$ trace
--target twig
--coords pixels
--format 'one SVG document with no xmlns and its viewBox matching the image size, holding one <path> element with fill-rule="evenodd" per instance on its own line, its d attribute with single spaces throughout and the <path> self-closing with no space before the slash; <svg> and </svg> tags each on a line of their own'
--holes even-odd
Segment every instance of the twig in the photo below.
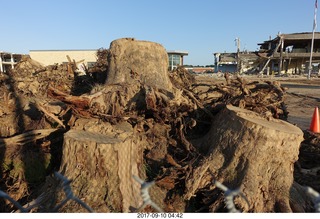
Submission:
<svg viewBox="0 0 320 219">
<path fill-rule="evenodd" d="M 44 106 L 43 107 L 40 103 L 36 103 L 37 108 L 43 112 L 44 114 L 50 118 L 51 118 L 55 121 L 65 129 L 66 128 L 62 121 L 56 116 L 52 113 L 46 110 Z"/>
<path fill-rule="evenodd" d="M 181 89 L 188 95 L 186 96 L 189 96 L 193 101 L 194 99 L 194 101 L 198 107 L 202 110 L 212 119 L 214 119 L 214 117 L 210 111 L 204 107 L 202 103 L 198 101 L 190 91 L 184 88 Z"/>
<path fill-rule="evenodd" d="M 140 191 L 141 189 L 141 193 L 140 193 L 143 200 L 143 204 L 137 209 L 137 212 L 141 211 L 143 209 L 148 205 L 152 206 L 154 209 L 161 213 L 162 212 L 164 212 L 158 205 L 151 200 L 149 193 L 149 188 L 155 184 L 155 182 L 154 181 L 150 182 L 146 182 L 141 179 L 138 177 L 134 175 L 133 174 L 133 178 L 141 185 Z"/>
<path fill-rule="evenodd" d="M 23 133 L 12 137 L 6 138 L 0 138 L 0 148 L 10 144 L 21 145 L 46 137 L 52 133 L 53 132 L 59 130 L 57 129 L 42 129 L 38 130 L 34 130 Z"/>
</svg>

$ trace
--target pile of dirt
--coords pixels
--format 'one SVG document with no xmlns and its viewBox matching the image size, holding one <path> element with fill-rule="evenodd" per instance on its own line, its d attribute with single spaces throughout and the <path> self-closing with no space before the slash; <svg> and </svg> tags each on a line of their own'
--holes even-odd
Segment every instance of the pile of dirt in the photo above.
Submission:
<svg viewBox="0 0 320 219">
<path fill-rule="evenodd" d="M 73 181 L 75 194 L 98 212 L 127 212 L 137 207 L 141 200 L 139 187 L 132 177 L 133 174 L 150 181 L 155 180 L 155 185 L 150 189 L 152 199 L 166 211 L 183 212 L 222 212 L 226 210 L 221 193 L 214 185 L 213 178 L 232 187 L 241 187 L 250 202 L 249 206 L 237 199 L 237 205 L 242 211 L 249 212 L 277 211 L 284 212 L 310 210 L 308 206 L 297 209 L 292 206 L 298 202 L 303 206 L 309 200 L 291 200 L 290 187 L 293 183 L 293 163 L 297 160 L 302 133 L 294 127 L 278 122 L 278 119 L 286 120 L 288 114 L 283 99 L 285 91 L 277 81 L 248 81 L 241 77 L 231 78 L 225 74 L 226 82 L 210 84 L 199 82 L 182 67 L 168 73 L 166 54 L 165 49 L 159 44 L 127 38 L 112 43 L 109 50 L 99 50 L 98 54 L 104 61 L 106 56 L 109 62 L 101 62 L 92 69 L 89 68 L 86 75 L 70 74 L 70 66 L 66 65 L 41 66 L 29 58 L 22 60 L 10 74 L 0 74 L 0 89 L 5 101 L 0 106 L 0 163 L 1 189 L 24 204 L 41 194 L 40 185 L 46 190 L 50 187 L 45 179 L 50 177 L 54 171 L 59 171 Z M 79 212 L 86 211 L 79 206 L 70 203 L 61 208 L 60 212 Z M 2 211 L 11 211 L 15 207 L 7 203 L 0 203 Z M 58 202 L 63 199 L 61 194 L 50 198 Z M 54 207 L 47 203 L 47 208 L 38 211 L 49 211 Z M 280 124 L 284 127 L 278 130 L 274 124 Z M 260 162 L 256 162 L 259 156 L 264 158 Z M 59 191 L 51 185 L 50 190 Z M 255 190 L 262 194 L 255 196 Z M 263 183 L 271 180 L 275 183 Z M 94 76 L 95 71 L 100 77 Z M 291 148 L 289 154 L 286 148 Z M 255 163 L 260 167 L 254 168 Z"/>
</svg>

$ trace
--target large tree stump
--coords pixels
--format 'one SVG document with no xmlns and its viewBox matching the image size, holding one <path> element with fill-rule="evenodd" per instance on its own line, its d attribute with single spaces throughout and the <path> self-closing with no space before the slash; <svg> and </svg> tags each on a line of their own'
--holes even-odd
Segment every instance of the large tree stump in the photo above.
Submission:
<svg viewBox="0 0 320 219">
<path fill-rule="evenodd" d="M 175 97 L 175 91 L 168 74 L 168 56 L 164 47 L 157 43 L 146 41 L 139 41 L 131 38 L 117 39 L 111 43 L 108 55 L 108 67 L 107 78 L 105 86 L 97 86 L 93 88 L 90 95 L 72 96 L 58 90 L 49 86 L 49 95 L 64 102 L 69 103 L 86 110 L 89 108 L 92 113 L 116 116 L 122 116 L 129 111 L 144 111 L 148 104 L 149 99 L 153 96 L 153 100 L 158 99 L 158 106 L 163 102 L 167 102 Z M 186 101 L 186 98 L 181 97 L 179 102 Z"/>
<path fill-rule="evenodd" d="M 266 119 L 254 112 L 228 105 L 216 117 L 209 132 L 201 139 L 193 143 L 207 154 L 205 157 L 194 169 L 192 173 L 186 180 L 186 194 L 185 196 L 188 200 L 203 188 L 212 191 L 215 179 L 232 189 L 240 188 L 243 193 L 247 198 L 250 205 L 248 206 L 243 198 L 236 198 L 235 203 L 243 212 L 272 212 L 276 211 L 285 212 L 291 212 L 290 201 L 290 189 L 293 183 L 293 167 L 298 158 L 300 144 L 303 139 L 303 132 L 297 127 L 284 121 L 271 118 Z M 222 207 L 221 198 L 210 204 L 213 212 Z"/>
<path fill-rule="evenodd" d="M 96 211 L 101 212 L 128 212 L 135 208 L 138 208 L 142 201 L 140 194 L 140 184 L 133 179 L 133 174 L 142 178 L 145 174 L 142 168 L 143 162 L 143 150 L 144 144 L 139 137 L 134 135 L 129 124 L 120 126 L 118 130 L 109 131 L 110 124 L 100 124 L 89 121 L 83 128 L 85 130 L 70 130 L 64 136 L 63 153 L 60 171 L 65 177 L 72 180 L 72 187 L 74 194 Z M 61 211 L 66 212 L 85 212 L 86 210 L 73 202 L 69 202 Z M 61 194 L 58 202 L 65 198 Z M 129 211 L 130 206 L 133 208 Z"/>
<path fill-rule="evenodd" d="M 164 47 L 157 43 L 146 41 L 141 41 L 130 38 L 124 38 L 122 39 L 114 40 L 110 45 L 108 61 L 108 68 L 106 84 L 129 83 L 139 80 L 147 85 L 171 91 L 172 85 L 168 73 L 168 56 Z"/>
<path fill-rule="evenodd" d="M 131 176 L 137 175 L 144 179 L 145 174 L 144 169 L 137 171 L 143 164 L 143 151 L 146 147 L 147 141 L 142 139 L 135 131 L 126 131 L 120 134 L 111 128 L 106 132 L 105 127 L 111 124 L 101 122 L 88 128 L 88 124 L 83 124 L 78 127 L 74 126 L 64 136 L 63 154 L 60 172 L 68 178 L 73 180 L 72 185 L 75 195 L 82 199 L 90 206 L 100 212 L 129 212 L 129 207 L 138 207 L 141 202 L 139 185 Z M 113 41 L 110 46 L 108 58 L 108 69 L 106 86 L 93 88 L 91 95 L 83 95 L 79 97 L 71 96 L 50 87 L 51 96 L 78 107 L 77 112 L 86 115 L 86 111 L 93 115 L 103 118 L 115 125 L 119 121 L 131 118 L 137 119 L 138 127 L 140 122 L 139 114 L 143 114 L 147 111 L 154 112 L 167 106 L 174 97 L 172 85 L 168 74 L 168 57 L 165 49 L 160 44 L 126 38 Z M 71 203 L 60 211 L 86 211 L 78 205 Z M 186 98 L 180 98 L 181 102 Z M 92 119 L 87 121 L 90 124 Z"/>
</svg>

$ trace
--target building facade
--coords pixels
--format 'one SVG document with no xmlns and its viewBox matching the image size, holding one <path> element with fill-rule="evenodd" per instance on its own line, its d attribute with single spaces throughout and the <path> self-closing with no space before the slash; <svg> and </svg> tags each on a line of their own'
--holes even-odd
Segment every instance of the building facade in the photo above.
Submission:
<svg viewBox="0 0 320 219">
<path fill-rule="evenodd" d="M 7 72 L 10 70 L 8 69 L 13 69 L 16 64 L 21 60 L 23 55 L 21 54 L 10 53 L 8 52 L 0 51 L 0 72 Z"/>
<path fill-rule="evenodd" d="M 214 66 L 215 72 L 226 72 L 235 73 L 237 70 L 237 54 L 235 53 L 214 53 Z"/>
<path fill-rule="evenodd" d="M 247 52 L 249 51 L 241 52 L 240 51 L 236 53 L 214 53 L 214 63 L 215 68 L 214 72 L 219 72 L 226 73 L 224 72 L 233 73 L 258 73 L 260 68 L 260 58 L 257 52 Z"/>
<path fill-rule="evenodd" d="M 45 66 L 49 65 L 56 64 L 68 63 L 69 61 L 68 56 L 71 60 L 75 60 L 78 64 L 83 64 L 87 67 L 91 67 L 97 60 L 97 55 L 96 57 L 97 50 L 30 50 L 29 53 L 30 57 L 34 60 Z"/>
<path fill-rule="evenodd" d="M 69 62 L 67 55 L 72 60 L 83 63 L 87 67 L 91 67 L 97 60 L 96 54 L 98 50 L 30 50 L 29 54 L 32 59 L 40 63 L 45 66 L 55 64 L 55 63 L 60 64 Z M 178 67 L 183 65 L 183 57 L 189 53 L 184 51 L 179 51 L 173 50 L 175 51 L 167 51 L 169 64 L 169 70 L 172 70 Z"/>
<path fill-rule="evenodd" d="M 303 33 L 279 34 L 274 39 L 270 39 L 259 44 L 260 48 L 259 54 L 263 60 L 263 68 L 261 69 L 261 73 L 271 74 L 274 73 L 284 73 L 299 74 L 308 72 L 308 67 L 310 63 L 312 32 L 305 32 Z M 318 31 L 314 36 L 314 45 L 312 53 L 313 54 L 312 61 L 312 73 L 319 73 L 320 57 L 320 34 Z"/>
<path fill-rule="evenodd" d="M 168 54 L 169 68 L 168 70 L 171 71 L 179 66 L 183 66 L 183 57 L 189 54 L 188 53 L 188 52 L 183 51 L 179 51 L 173 50 L 175 51 L 167 51 Z"/>
</svg>

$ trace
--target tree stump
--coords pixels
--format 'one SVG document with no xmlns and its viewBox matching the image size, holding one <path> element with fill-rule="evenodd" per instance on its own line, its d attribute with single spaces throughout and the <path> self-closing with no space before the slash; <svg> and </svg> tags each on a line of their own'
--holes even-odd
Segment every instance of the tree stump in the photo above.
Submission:
<svg viewBox="0 0 320 219">
<path fill-rule="evenodd" d="M 94 209 L 100 212 L 129 212 L 130 206 L 137 208 L 141 204 L 140 185 L 131 176 L 136 175 L 144 179 L 146 175 L 143 167 L 143 151 L 146 147 L 147 141 L 132 130 L 123 131 L 119 134 L 114 128 L 106 129 L 110 125 L 114 126 L 118 121 L 122 121 L 132 117 L 140 120 L 137 115 L 150 111 L 156 111 L 157 107 L 162 109 L 162 104 L 166 106 L 173 97 L 173 87 L 168 74 L 168 57 L 165 49 L 160 44 L 126 38 L 113 41 L 110 46 L 108 57 L 108 68 L 106 84 L 102 87 L 93 88 L 91 95 L 83 95 L 79 97 L 72 96 L 59 92 L 55 89 L 50 89 L 52 96 L 75 106 L 79 109 L 78 112 L 89 111 L 91 115 L 99 116 L 111 123 L 101 122 L 88 128 L 88 124 L 83 124 L 78 127 L 74 124 L 64 137 L 63 154 L 60 172 L 66 177 L 73 180 L 72 186 L 76 195 Z M 73 211 L 71 212 L 86 211 L 72 201 L 60 211 L 64 212 Z M 64 199 L 59 195 L 58 202 Z M 92 123 L 92 118 L 86 123 Z"/>
<path fill-rule="evenodd" d="M 206 155 L 193 170 L 191 174 L 186 181 L 186 193 L 185 197 L 189 199 L 193 196 L 199 194 L 201 190 L 210 188 L 211 193 L 214 184 L 214 180 L 221 182 L 231 189 L 240 188 L 249 201 L 249 207 L 243 198 L 237 197 L 234 202 L 243 212 L 291 212 L 290 201 L 290 189 L 293 183 L 293 177 L 294 163 L 298 160 L 299 148 L 303 138 L 303 132 L 297 127 L 284 121 L 271 118 L 266 119 L 254 112 L 228 105 L 225 109 L 221 110 L 212 124 L 210 131 L 202 138 L 194 142 L 194 145 L 202 150 Z M 220 199 L 216 199 L 210 206 L 211 210 L 214 211 L 223 208 L 224 203 Z"/>
<path fill-rule="evenodd" d="M 138 208 L 142 201 L 140 194 L 140 184 L 134 180 L 133 175 L 143 178 L 145 172 L 142 168 L 143 162 L 143 150 L 144 144 L 137 134 L 134 136 L 130 130 L 131 126 L 123 126 L 121 131 L 119 128 L 117 131 L 103 130 L 104 126 L 101 123 L 99 127 L 83 127 L 89 130 L 71 130 L 64 135 L 62 162 L 60 172 L 67 178 L 72 180 L 71 186 L 75 195 L 96 211 L 101 212 L 129 212 L 129 207 Z M 67 205 L 59 211 L 68 212 L 85 212 L 87 211 L 74 202 L 69 201 Z M 64 195 L 60 194 L 58 199 L 63 200 Z M 111 125 L 106 124 L 106 128 Z M 100 130 L 94 132 L 90 130 Z"/>
<path fill-rule="evenodd" d="M 108 60 L 108 68 L 106 84 L 128 83 L 132 83 L 138 80 L 150 86 L 163 89 L 170 91 L 172 90 L 172 85 L 168 73 L 168 56 L 164 47 L 157 43 L 146 41 L 141 41 L 130 38 L 124 38 L 122 39 L 114 40 L 110 45 Z"/>
</svg>

